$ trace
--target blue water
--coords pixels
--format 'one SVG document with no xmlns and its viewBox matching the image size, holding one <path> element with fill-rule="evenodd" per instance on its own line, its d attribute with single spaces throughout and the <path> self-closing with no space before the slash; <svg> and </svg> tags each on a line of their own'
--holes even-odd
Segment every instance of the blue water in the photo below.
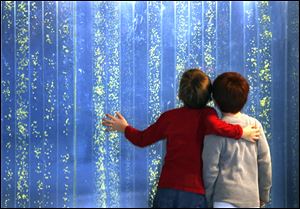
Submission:
<svg viewBox="0 0 300 209">
<path fill-rule="evenodd" d="M 151 206 L 165 151 L 163 142 L 144 149 L 134 147 L 120 134 L 106 132 L 100 121 L 105 114 L 120 111 L 133 126 L 143 130 L 163 112 L 181 105 L 177 97 L 178 79 L 187 68 L 200 67 L 213 79 L 222 72 L 235 71 L 245 75 L 251 87 L 248 101 L 243 111 L 261 121 L 270 145 L 273 164 L 272 200 L 268 207 L 299 207 L 299 15 L 299 2 L 114 2 L 17 2 L 1 1 L 1 207 L 146 207 Z"/>
</svg>

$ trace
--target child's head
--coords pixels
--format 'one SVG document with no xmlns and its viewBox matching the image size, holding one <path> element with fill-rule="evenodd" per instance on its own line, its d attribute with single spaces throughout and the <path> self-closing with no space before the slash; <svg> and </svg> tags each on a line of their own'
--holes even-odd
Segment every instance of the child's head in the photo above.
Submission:
<svg viewBox="0 0 300 209">
<path fill-rule="evenodd" d="M 236 113 L 242 110 L 242 109 L 247 101 L 247 99 L 249 91 L 249 85 L 247 81 L 241 74 L 234 72 L 227 72 L 218 76 L 213 83 L 212 95 L 214 100 L 216 104 L 222 112 L 227 113 Z"/>
<path fill-rule="evenodd" d="M 212 88 L 210 78 L 203 72 L 199 69 L 191 69 L 186 71 L 185 71 L 182 76 L 180 83 L 179 92 L 179 99 L 183 101 L 184 105 L 191 108 L 201 108 L 206 106 L 211 97 L 211 90 Z"/>
</svg>

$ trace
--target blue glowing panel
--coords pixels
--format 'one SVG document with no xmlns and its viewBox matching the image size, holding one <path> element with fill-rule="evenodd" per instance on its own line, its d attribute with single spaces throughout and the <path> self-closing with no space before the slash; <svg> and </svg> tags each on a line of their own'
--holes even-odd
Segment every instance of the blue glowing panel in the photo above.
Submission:
<svg viewBox="0 0 300 209">
<path fill-rule="evenodd" d="M 177 96 L 179 80 L 183 72 L 189 68 L 200 67 L 213 79 L 219 74 L 228 71 L 237 71 L 247 78 L 251 87 L 249 97 L 244 111 L 261 121 L 270 145 L 273 163 L 273 186 L 270 207 L 299 207 L 299 6 L 299 2 L 238 2 L 220 1 L 162 2 L 154 1 L 110 2 L 10 1 L 1 1 L 1 207 L 151 207 L 156 191 L 165 152 L 165 145 L 163 141 L 143 149 L 135 147 L 121 134 L 107 131 L 100 122 L 105 113 L 121 112 L 130 124 L 141 130 L 153 123 L 165 111 L 182 105 Z"/>
</svg>

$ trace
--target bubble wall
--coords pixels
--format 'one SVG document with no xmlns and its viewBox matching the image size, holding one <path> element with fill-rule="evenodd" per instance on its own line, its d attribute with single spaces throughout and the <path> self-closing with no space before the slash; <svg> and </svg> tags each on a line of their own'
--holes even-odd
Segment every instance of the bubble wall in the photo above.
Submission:
<svg viewBox="0 0 300 209">
<path fill-rule="evenodd" d="M 155 193 L 165 152 L 164 141 L 143 149 L 135 147 L 117 132 L 107 132 L 100 122 L 104 114 L 120 111 L 133 126 L 143 129 L 155 121 L 162 112 L 180 106 L 177 94 L 179 78 L 187 68 L 200 67 L 213 79 L 219 74 L 228 71 L 237 71 L 247 78 L 251 86 L 249 99 L 244 111 L 262 122 L 270 146 L 273 164 L 273 183 L 270 207 L 299 207 L 299 2 L 235 2 L 225 1 L 161 2 L 153 1 L 119 2 L 1 1 L 1 207 L 151 207 Z"/>
</svg>

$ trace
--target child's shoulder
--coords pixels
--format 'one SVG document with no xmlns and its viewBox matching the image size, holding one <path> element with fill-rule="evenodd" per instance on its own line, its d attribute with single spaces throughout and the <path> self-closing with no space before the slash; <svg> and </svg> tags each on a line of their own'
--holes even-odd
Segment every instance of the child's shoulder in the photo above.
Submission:
<svg viewBox="0 0 300 209">
<path fill-rule="evenodd" d="M 216 109 L 210 106 L 205 106 L 207 107 L 201 108 L 202 111 L 209 112 L 217 113 Z"/>
<path fill-rule="evenodd" d="M 248 125 L 254 125 L 260 128 L 261 126 L 262 128 L 262 125 L 259 120 L 247 114 L 243 113 L 242 113 L 244 118 L 247 122 Z"/>
<path fill-rule="evenodd" d="M 175 108 L 173 109 L 167 110 L 161 114 L 161 117 L 166 117 L 177 114 L 179 111 L 180 113 L 182 108 Z"/>
</svg>

